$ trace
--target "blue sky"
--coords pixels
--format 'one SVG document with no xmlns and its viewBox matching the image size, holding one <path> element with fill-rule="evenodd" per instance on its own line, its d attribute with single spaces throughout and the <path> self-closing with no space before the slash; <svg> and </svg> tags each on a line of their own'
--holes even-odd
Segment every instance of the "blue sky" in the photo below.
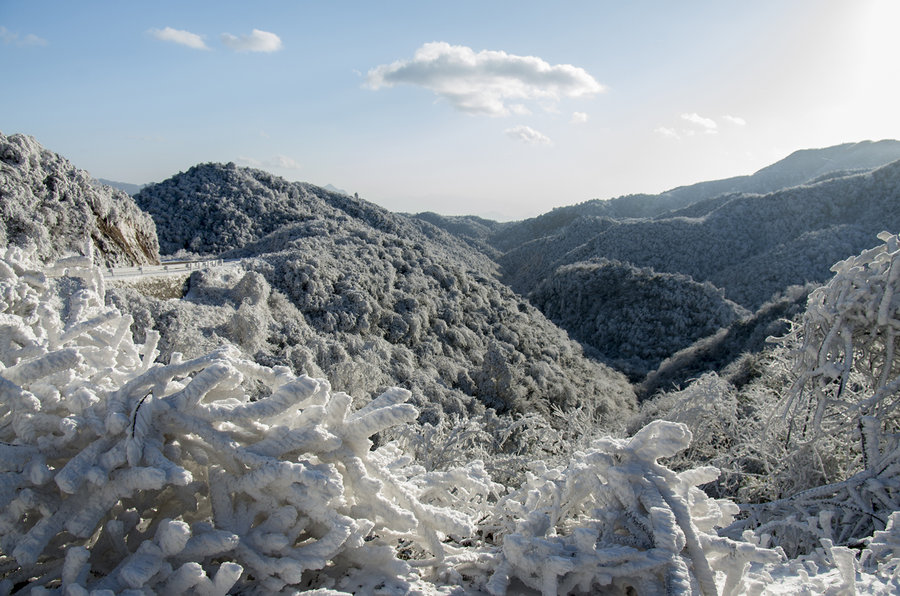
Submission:
<svg viewBox="0 0 900 596">
<path fill-rule="evenodd" d="M 750 173 L 798 149 L 871 139 L 900 138 L 899 3 L 895 0 L 839 0 L 512 2 L 482 0 L 445 2 L 165 1 L 135 2 L 0 0 L 0 132 L 24 132 L 98 177 L 136 183 L 159 181 L 200 162 L 219 161 L 264 168 L 289 179 L 334 185 L 396 211 L 427 211 L 518 219 L 584 200 L 666 189 L 703 180 Z"/>
</svg>

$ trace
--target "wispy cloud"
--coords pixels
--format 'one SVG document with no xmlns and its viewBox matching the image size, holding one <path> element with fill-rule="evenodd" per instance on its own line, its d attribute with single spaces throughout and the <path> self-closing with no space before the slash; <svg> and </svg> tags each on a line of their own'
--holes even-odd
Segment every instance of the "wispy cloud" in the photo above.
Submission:
<svg viewBox="0 0 900 596">
<path fill-rule="evenodd" d="M 726 115 L 722 118 L 728 122 L 738 126 L 746 126 L 747 122 L 744 118 L 737 116 L 730 115 Z"/>
<path fill-rule="evenodd" d="M 178 30 L 168 26 L 163 29 L 151 29 L 147 32 L 158 40 L 174 43 L 194 49 L 205 50 L 209 49 L 205 43 L 202 36 L 185 30 Z"/>
<path fill-rule="evenodd" d="M 371 69 L 366 76 L 367 85 L 373 89 L 401 84 L 409 84 L 423 87 L 446 99 L 455 108 L 468 113 L 501 116 L 522 113 L 522 100 L 538 101 L 543 109 L 551 111 L 561 98 L 587 96 L 602 92 L 605 88 L 583 69 L 572 65 L 551 65 L 539 57 L 514 55 L 501 51 L 475 51 L 468 47 L 451 45 L 445 42 L 426 43 L 417 50 L 411 60 L 400 60 Z"/>
<path fill-rule="evenodd" d="M 574 124 L 581 124 L 586 123 L 589 119 L 588 114 L 583 112 L 573 112 L 570 122 Z"/>
<path fill-rule="evenodd" d="M 664 127 L 659 127 L 654 130 L 654 132 L 660 135 L 665 137 L 677 139 L 681 138 L 678 132 L 674 128 Z"/>
<path fill-rule="evenodd" d="M 9 30 L 2 26 L 0 26 L 0 40 L 5 45 L 13 45 L 21 47 L 32 46 L 43 46 L 48 45 L 48 41 L 33 34 L 27 34 L 23 36 L 15 32 Z"/>
<path fill-rule="evenodd" d="M 706 130 L 706 132 L 716 132 L 718 125 L 713 119 L 701 116 L 695 112 L 696 113 L 687 113 L 681 114 L 681 118 L 686 121 L 698 126 Z"/>
<path fill-rule="evenodd" d="M 525 125 L 519 125 L 506 129 L 504 132 L 507 136 L 515 140 L 528 144 L 537 144 L 552 145 L 551 139 L 543 134 Z"/>
<path fill-rule="evenodd" d="M 256 29 L 253 29 L 249 35 L 234 36 L 228 33 L 222 33 L 221 38 L 223 43 L 230 48 L 239 52 L 264 52 L 268 53 L 280 50 L 283 46 L 281 39 L 276 34 Z"/>
<path fill-rule="evenodd" d="M 265 159 L 261 160 L 249 157 L 238 157 L 237 161 L 242 165 L 262 169 L 271 169 L 298 170 L 302 168 L 301 164 L 293 158 L 279 154 L 272 158 Z"/>
</svg>

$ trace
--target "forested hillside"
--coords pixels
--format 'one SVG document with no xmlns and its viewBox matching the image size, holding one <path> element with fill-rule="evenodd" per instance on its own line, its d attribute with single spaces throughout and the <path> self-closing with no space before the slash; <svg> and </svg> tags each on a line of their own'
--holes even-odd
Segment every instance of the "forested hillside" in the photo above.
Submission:
<svg viewBox="0 0 900 596">
<path fill-rule="evenodd" d="M 0 246 L 12 245 L 31 246 L 36 250 L 36 256 L 43 261 L 53 261 L 61 257 L 93 249 L 99 262 L 109 265 L 134 265 L 158 263 L 159 249 L 153 222 L 148 215 L 140 210 L 129 196 L 120 190 L 97 184 L 88 173 L 76 168 L 64 158 L 42 147 L 31 137 L 19 134 L 6 136 L 0 133 Z"/>
<path fill-rule="evenodd" d="M 328 377 L 335 388 L 349 393 L 361 403 L 387 386 L 401 385 L 413 391 L 412 402 L 421 407 L 423 420 L 438 420 L 442 415 L 473 416 L 488 407 L 501 412 L 550 412 L 581 407 L 589 414 L 613 421 L 611 414 L 634 407 L 634 392 L 621 374 L 584 356 L 581 348 L 534 308 L 497 280 L 494 262 L 431 224 L 391 213 L 363 200 L 300 183 L 290 183 L 259 171 L 227 165 L 206 164 L 144 189 L 136 198 L 156 219 L 163 253 L 185 250 L 245 259 L 236 272 L 194 274 L 184 301 L 172 302 L 144 296 L 125 287 L 110 291 L 111 300 L 135 317 L 138 340 L 148 327 L 162 330 L 161 351 L 165 357 L 176 351 L 189 356 L 199 355 L 224 340 L 236 342 L 245 352 L 270 365 L 287 365 L 297 372 Z"/>
<path fill-rule="evenodd" d="M 682 274 L 658 273 L 646 268 L 642 269 L 623 263 L 604 259 L 596 261 L 584 261 L 560 267 L 530 294 L 530 301 L 552 320 L 569 331 L 570 335 L 590 348 L 592 353 L 638 381 L 672 354 L 750 314 L 746 310 L 725 298 L 720 290 L 708 283 L 701 284 Z"/>
</svg>

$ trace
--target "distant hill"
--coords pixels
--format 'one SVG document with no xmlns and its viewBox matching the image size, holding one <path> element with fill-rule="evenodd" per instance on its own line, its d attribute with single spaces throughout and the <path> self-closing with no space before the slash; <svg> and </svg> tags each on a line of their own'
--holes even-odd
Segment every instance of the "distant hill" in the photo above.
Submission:
<svg viewBox="0 0 900 596">
<path fill-rule="evenodd" d="M 796 151 L 785 158 L 750 175 L 705 182 L 676 188 L 657 195 L 637 194 L 606 200 L 597 199 L 570 206 L 557 208 L 548 213 L 500 228 L 489 239 L 491 245 L 504 252 L 530 241 L 556 233 L 577 219 L 584 217 L 606 217 L 616 219 L 664 217 L 687 206 L 723 195 L 741 193 L 764 194 L 790 187 L 819 181 L 833 172 L 845 175 L 872 169 L 900 159 L 900 140 L 882 140 L 877 142 L 867 141 L 849 143 L 821 149 L 811 149 Z"/>
<path fill-rule="evenodd" d="M 328 377 L 335 388 L 361 399 L 391 384 L 411 388 L 426 421 L 445 415 L 470 416 L 488 406 L 502 412 L 545 412 L 583 407 L 613 422 L 612 412 L 629 411 L 635 404 L 634 392 L 623 375 L 584 356 L 580 346 L 497 279 L 497 266 L 488 257 L 426 221 L 394 214 L 364 200 L 303 183 L 291 183 L 261 171 L 220 164 L 203 164 L 142 190 L 135 198 L 156 220 L 163 254 L 184 250 L 244 259 L 245 272 L 194 274 L 185 301 L 155 300 L 124 288 L 110 290 L 119 307 L 134 315 L 136 332 L 152 326 L 163 329 L 162 353 L 200 354 L 223 338 L 236 343 L 262 363 L 288 365 L 299 372 Z"/>
<path fill-rule="evenodd" d="M 158 244 L 153 220 L 139 209 L 131 197 L 119 190 L 97 184 L 87 172 L 77 169 L 63 157 L 42 147 L 34 138 L 19 134 L 7 136 L 0 134 L 0 245 L 34 246 L 39 259 L 46 262 L 72 255 L 83 255 L 91 247 L 98 262 L 110 266 L 139 265 L 159 262 Z"/>
<path fill-rule="evenodd" d="M 135 184 L 123 182 L 113 181 L 101 178 L 98 178 L 97 181 L 102 184 L 108 186 L 121 190 L 132 196 L 138 193 L 146 184 Z"/>
<path fill-rule="evenodd" d="M 786 286 L 826 280 L 832 263 L 876 243 L 875 235 L 883 229 L 900 228 L 900 161 L 867 172 L 831 177 L 814 184 L 789 188 L 763 195 L 733 194 L 695 204 L 667 218 L 620 220 L 592 216 L 578 217 L 552 234 L 518 246 L 498 259 L 512 288 L 527 294 L 559 266 L 602 256 L 665 272 L 686 274 L 698 281 L 708 281 L 725 290 L 727 297 L 753 310 Z"/>
<path fill-rule="evenodd" d="M 352 194 L 331 184 L 326 184 L 323 188 L 328 191 L 340 194 L 348 195 Z"/>
<path fill-rule="evenodd" d="M 549 277 L 543 280 L 530 294 L 531 302 L 556 323 L 567 330 L 571 336 L 590 348 L 589 352 L 638 381 L 672 354 L 750 314 L 744 309 L 724 297 L 722 291 L 707 283 L 701 284 L 684 275 L 656 272 L 619 262 L 605 260 L 583 261 L 560 267 Z"/>
<path fill-rule="evenodd" d="M 585 277 L 584 264 L 606 259 L 652 271 L 685 276 L 691 282 L 715 284 L 729 300 L 752 312 L 791 286 L 820 283 L 829 278 L 831 264 L 877 243 L 876 233 L 900 228 L 898 185 L 900 141 L 853 142 L 823 149 L 801 150 L 751 175 L 698 183 L 654 195 L 630 195 L 609 200 L 596 200 L 557 209 L 525 221 L 505 223 L 428 214 L 416 215 L 455 235 L 494 258 L 501 267 L 503 281 L 530 300 L 600 358 L 637 378 L 658 362 L 665 346 L 683 345 L 686 336 L 671 344 L 639 341 L 625 348 L 607 337 L 629 322 L 629 297 L 641 302 L 643 290 L 633 297 L 634 285 L 612 286 L 601 292 L 576 291 L 572 276 Z M 710 357 L 711 343 L 667 364 L 644 389 L 684 381 L 691 370 L 707 371 L 706 365 L 725 366 L 745 349 L 760 350 L 767 329 L 774 329 L 770 313 L 781 312 L 769 304 L 763 312 L 730 324 L 728 333 L 715 344 L 720 353 Z M 578 300 L 547 300 L 547 290 L 563 283 Z M 656 317 L 680 317 L 681 306 L 658 300 Z M 696 316 L 715 320 L 715 315 L 698 302 Z M 653 344 L 659 351 L 652 358 L 639 347 Z M 621 307 L 602 304 L 611 299 Z"/>
</svg>

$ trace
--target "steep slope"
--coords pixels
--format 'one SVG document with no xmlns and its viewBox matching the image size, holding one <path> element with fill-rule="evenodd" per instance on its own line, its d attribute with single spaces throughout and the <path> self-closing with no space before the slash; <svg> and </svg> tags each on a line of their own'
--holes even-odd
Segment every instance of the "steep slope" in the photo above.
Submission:
<svg viewBox="0 0 900 596">
<path fill-rule="evenodd" d="M 468 416 L 486 406 L 502 411 L 537 412 L 583 407 L 611 421 L 614 413 L 630 409 L 636 403 L 631 387 L 621 375 L 584 357 L 580 346 L 497 279 L 496 265 L 481 253 L 427 222 L 394 214 L 365 201 L 302 183 L 291 183 L 258 171 L 227 165 L 206 164 L 144 189 L 137 198 L 156 217 L 164 252 L 185 248 L 244 259 L 238 270 L 193 275 L 185 301 L 159 301 L 122 288 L 109 292 L 120 308 L 134 314 L 137 337 L 150 325 L 164 330 L 163 353 L 197 354 L 225 338 L 268 365 L 287 364 L 297 372 L 327 376 L 335 387 L 361 400 L 391 384 L 410 388 L 426 420 L 448 414 Z"/>
<path fill-rule="evenodd" d="M 35 246 L 37 259 L 47 262 L 72 254 L 83 254 L 91 245 L 96 259 L 108 266 L 159 263 L 159 252 L 155 228 L 152 219 L 138 208 L 130 197 L 121 191 L 96 183 L 88 173 L 76 168 L 64 158 L 43 148 L 34 138 L 18 134 L 6 136 L 0 135 L 0 245 Z"/>
<path fill-rule="evenodd" d="M 686 347 L 749 314 L 737 305 L 725 299 L 721 292 L 708 283 L 700 284 L 683 275 L 658 273 L 613 261 L 602 260 L 576 263 L 559 268 L 530 294 L 531 302 L 552 320 L 614 367 L 625 372 L 634 380 L 639 380 L 671 354 Z"/>
<path fill-rule="evenodd" d="M 818 286 L 810 284 L 806 286 L 793 286 L 781 295 L 763 305 L 751 316 L 742 318 L 680 350 L 664 360 L 656 370 L 650 372 L 636 388 L 639 398 L 643 400 L 663 391 L 673 391 L 686 386 L 693 380 L 708 372 L 716 371 L 735 386 L 740 387 L 756 378 L 760 373 L 757 364 L 761 353 L 768 348 L 768 338 L 781 337 L 790 330 L 790 321 L 803 312 L 810 292 Z"/>
</svg>

